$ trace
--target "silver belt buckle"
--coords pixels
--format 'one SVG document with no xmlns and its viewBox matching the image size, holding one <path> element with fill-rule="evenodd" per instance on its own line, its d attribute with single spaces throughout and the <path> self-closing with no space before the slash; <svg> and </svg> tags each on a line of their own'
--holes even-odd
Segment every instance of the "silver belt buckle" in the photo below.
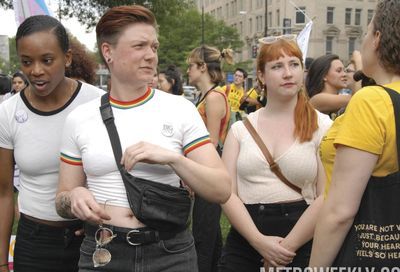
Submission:
<svg viewBox="0 0 400 272">
<path fill-rule="evenodd" d="M 135 246 L 141 245 L 141 243 L 134 243 L 130 241 L 130 236 L 128 236 L 132 233 L 139 233 L 140 231 L 136 229 L 134 229 L 130 231 L 126 234 L 126 240 L 128 243 L 129 244 Z"/>
</svg>

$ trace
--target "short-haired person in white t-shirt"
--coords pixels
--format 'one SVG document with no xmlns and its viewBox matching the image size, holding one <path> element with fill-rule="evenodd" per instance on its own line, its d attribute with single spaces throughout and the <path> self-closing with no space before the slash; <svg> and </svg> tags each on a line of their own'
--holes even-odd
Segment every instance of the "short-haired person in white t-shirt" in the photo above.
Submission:
<svg viewBox="0 0 400 272">
<path fill-rule="evenodd" d="M 119 137 L 123 154 L 121 162 L 116 162 L 108 134 L 99 110 L 100 99 L 93 100 L 72 112 L 67 119 L 64 130 L 61 151 L 60 183 L 56 202 L 59 214 L 67 218 L 77 217 L 85 221 L 85 238 L 81 246 L 80 271 L 93 271 L 93 265 L 102 265 L 105 271 L 197 271 L 196 255 L 192 235 L 188 229 L 176 231 L 172 229 L 168 234 L 174 234 L 168 238 L 162 238 L 163 231 L 147 226 L 136 217 L 129 205 L 123 180 L 117 166 L 120 163 L 132 176 L 178 187 L 181 179 L 197 194 L 213 202 L 224 203 L 230 194 L 229 177 L 218 154 L 210 141 L 209 134 L 193 104 L 181 96 L 172 95 L 148 86 L 156 70 L 158 59 L 157 52 L 159 45 L 156 28 L 157 24 L 154 16 L 151 11 L 141 6 L 134 5 L 110 8 L 100 19 L 96 28 L 98 47 L 111 75 L 111 87 L 109 99 Z M 106 246 L 99 242 L 99 228 L 103 234 L 105 227 L 116 235 L 108 237 Z M 132 233 L 143 238 L 140 243 L 131 243 Z"/>
<path fill-rule="evenodd" d="M 27 18 L 18 28 L 16 36 L 16 46 L 22 72 L 29 78 L 30 85 L 0 104 L 0 271 L 8 271 L 8 252 L 14 212 L 13 178 L 14 170 L 14 159 L 20 170 L 19 182 L 20 181 L 18 201 L 21 214 L 18 226 L 14 255 L 14 271 L 78 271 L 79 249 L 83 236 L 76 236 L 75 231 L 82 228 L 82 221 L 61 218 L 55 210 L 55 201 L 59 170 L 59 150 L 62 128 L 66 117 L 74 108 L 99 96 L 103 93 L 100 89 L 65 77 L 65 68 L 71 64 L 71 52 L 67 32 L 60 22 L 51 16 L 40 15 Z"/>
</svg>

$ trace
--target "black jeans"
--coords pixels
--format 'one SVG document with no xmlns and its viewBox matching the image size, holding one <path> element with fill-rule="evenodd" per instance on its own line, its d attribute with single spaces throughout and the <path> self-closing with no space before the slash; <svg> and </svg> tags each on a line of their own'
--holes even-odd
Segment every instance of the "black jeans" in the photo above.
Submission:
<svg viewBox="0 0 400 272">
<path fill-rule="evenodd" d="M 82 244 L 80 252 L 81 252 L 79 263 L 79 272 L 105 271 L 108 272 L 185 272 L 189 271 L 197 272 L 196 254 L 192 235 L 189 230 L 185 230 L 177 234 L 170 239 L 146 244 L 134 245 L 129 244 L 126 239 L 126 235 L 120 233 L 108 244 L 104 246 L 110 253 L 112 257 L 111 262 L 102 267 L 94 267 L 92 256 L 96 248 L 96 244 L 94 236 L 95 232 L 92 227 L 91 231 L 86 226 L 86 236 Z M 103 225 L 106 227 L 112 229 L 109 225 Z"/>
<path fill-rule="evenodd" d="M 196 195 L 193 210 L 193 219 L 192 230 L 195 242 L 198 261 L 199 272 L 213 272 L 217 271 L 217 264 L 221 254 L 222 242 L 222 237 L 220 223 L 221 207 L 217 204 L 211 203 Z"/>
<path fill-rule="evenodd" d="M 84 236 L 76 237 L 74 232 L 82 227 L 82 222 L 77 222 L 69 227 L 54 227 L 34 222 L 30 220 L 21 214 L 18 227 L 14 252 L 14 272 L 71 272 L 78 271 L 79 249 Z"/>
<path fill-rule="evenodd" d="M 245 205 L 252 219 L 260 232 L 266 235 L 285 237 L 290 231 L 308 206 L 304 200 L 299 202 L 276 204 L 259 204 Z M 219 272 L 233 271 L 238 272 L 259 272 L 261 267 L 263 267 L 262 256 L 231 226 L 219 264 Z M 289 264 L 290 267 L 299 267 L 304 268 L 308 266 L 311 250 L 312 242 L 310 241 L 304 245 L 297 251 L 292 263 Z"/>
</svg>

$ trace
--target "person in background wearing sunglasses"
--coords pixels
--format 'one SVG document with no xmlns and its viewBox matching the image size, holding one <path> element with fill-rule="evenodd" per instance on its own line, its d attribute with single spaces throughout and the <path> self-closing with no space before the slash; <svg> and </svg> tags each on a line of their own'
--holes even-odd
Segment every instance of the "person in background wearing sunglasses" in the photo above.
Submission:
<svg viewBox="0 0 400 272">
<path fill-rule="evenodd" d="M 198 110 L 210 134 L 211 141 L 220 154 L 228 131 L 228 125 L 230 117 L 230 112 L 227 97 L 224 90 L 217 85 L 223 81 L 222 60 L 230 64 L 233 60 L 233 51 L 230 49 L 223 49 L 221 53 L 217 48 L 203 45 L 192 50 L 187 59 L 189 66 L 187 70 L 189 84 L 195 86 L 201 93 L 196 104 Z M 199 195 L 195 195 L 195 201 L 193 209 L 193 222 L 192 229 L 195 242 L 198 259 L 199 272 L 217 272 L 217 263 L 221 254 L 222 242 L 222 237 L 220 223 L 221 207 L 214 203 L 208 201 Z M 215 184 L 220 181 L 214 180 Z"/>
<path fill-rule="evenodd" d="M 96 99 L 77 109 L 69 115 L 65 123 L 61 148 L 60 180 L 56 203 L 59 214 L 66 218 L 77 217 L 85 221 L 85 238 L 82 244 L 79 266 L 81 272 L 102 270 L 119 272 L 132 271 L 163 271 L 178 272 L 197 271 L 197 260 L 193 237 L 188 228 L 182 229 L 161 230 L 146 225 L 137 218 L 129 204 L 125 185 L 118 167 L 122 167 L 132 176 L 172 186 L 179 187 L 181 180 L 197 194 L 211 202 L 224 203 L 230 195 L 230 179 L 212 143 L 208 132 L 195 106 L 182 96 L 174 95 L 152 88 L 148 84 L 152 79 L 157 67 L 159 42 L 157 36 L 157 23 L 153 13 L 145 7 L 137 5 L 110 7 L 100 19 L 96 27 L 97 43 L 102 57 L 110 72 L 111 78 L 111 89 L 108 98 L 121 143 L 122 155 L 121 161 L 116 163 L 109 136 L 99 109 L 101 99 Z M 164 202 L 159 197 L 153 201 Z"/>
<path fill-rule="evenodd" d="M 319 113 L 309 104 L 303 84 L 303 69 L 302 54 L 294 39 L 284 37 L 263 38 L 257 61 L 258 79 L 260 86 L 264 86 L 268 102 L 265 107 L 249 114 L 248 119 L 278 165 L 270 165 L 245 126 L 243 122 L 236 122 L 231 128 L 226 139 L 222 158 L 232 179 L 232 193 L 228 202 L 222 205 L 223 210 L 232 225 L 219 264 L 220 272 L 259 272 L 261 267 L 269 268 L 287 266 L 305 268 L 308 264 L 311 248 L 311 241 L 317 215 L 322 203 L 321 195 L 325 179 L 324 173 L 317 151 L 322 137 L 332 122 L 327 115 Z M 273 171 L 278 166 L 290 184 L 285 183 Z"/>
<path fill-rule="evenodd" d="M 13 177 L 14 159 L 20 170 L 20 183 L 18 201 L 21 214 L 18 225 L 14 259 L 14 270 L 34 272 L 57 271 L 78 271 L 79 249 L 83 236 L 76 236 L 75 231 L 82 228 L 82 222 L 78 220 L 68 220 L 59 216 L 55 208 L 55 200 L 59 174 L 59 149 L 63 124 L 68 113 L 78 106 L 100 96 L 104 92 L 96 87 L 65 77 L 65 68 L 71 64 L 71 54 L 67 32 L 61 23 L 53 17 L 40 15 L 27 18 L 18 28 L 16 35 L 16 47 L 22 71 L 29 79 L 30 85 L 4 102 L 0 106 L 0 271 L 7 271 L 9 242 L 14 213 Z"/>
</svg>

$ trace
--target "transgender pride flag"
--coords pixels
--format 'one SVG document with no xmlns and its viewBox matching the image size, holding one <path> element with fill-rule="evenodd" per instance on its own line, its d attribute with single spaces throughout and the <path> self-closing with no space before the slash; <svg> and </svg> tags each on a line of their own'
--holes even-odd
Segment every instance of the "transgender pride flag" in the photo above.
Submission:
<svg viewBox="0 0 400 272">
<path fill-rule="evenodd" d="M 13 4 L 15 15 L 16 22 L 18 26 L 27 18 L 34 15 L 48 15 L 53 16 L 52 12 L 49 10 L 44 0 L 13 0 Z"/>
</svg>

